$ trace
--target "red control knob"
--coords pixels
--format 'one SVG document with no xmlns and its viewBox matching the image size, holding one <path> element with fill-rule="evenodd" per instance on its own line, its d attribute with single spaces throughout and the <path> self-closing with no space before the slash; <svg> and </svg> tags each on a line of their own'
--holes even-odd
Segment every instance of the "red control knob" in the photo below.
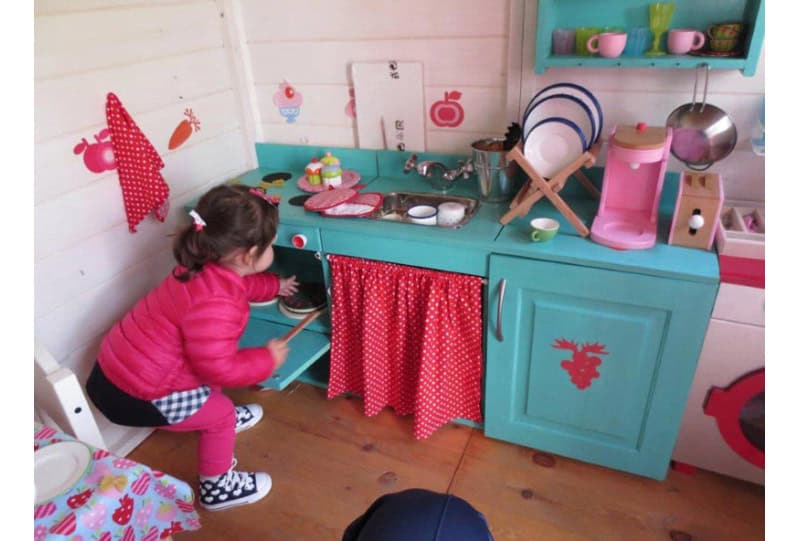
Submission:
<svg viewBox="0 0 800 541">
<path fill-rule="evenodd" d="M 646 130 L 647 128 L 647 124 L 644 122 L 640 122 L 636 124 L 636 131 L 638 132 L 642 132 Z"/>
<path fill-rule="evenodd" d="M 291 239 L 292 245 L 298 248 L 304 248 L 307 244 L 307 239 L 305 235 L 299 234 L 295 234 Z"/>
</svg>

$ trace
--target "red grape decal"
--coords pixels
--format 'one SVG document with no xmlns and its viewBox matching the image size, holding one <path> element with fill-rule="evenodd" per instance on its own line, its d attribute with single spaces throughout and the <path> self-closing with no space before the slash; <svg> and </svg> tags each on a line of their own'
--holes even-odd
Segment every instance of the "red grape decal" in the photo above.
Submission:
<svg viewBox="0 0 800 541">
<path fill-rule="evenodd" d="M 429 113 L 431 119 L 436 126 L 443 127 L 457 127 L 464 121 L 464 110 L 457 100 L 461 99 L 461 93 L 457 91 L 452 91 L 444 93 L 444 100 L 437 101 L 432 105 Z"/>
<path fill-rule="evenodd" d="M 576 342 L 561 338 L 563 339 L 556 339 L 555 343 L 552 347 L 556 349 L 565 349 L 573 352 L 571 360 L 562 360 L 561 367 L 569 373 L 571 381 L 578 389 L 583 390 L 591 386 L 592 379 L 599 378 L 600 375 L 596 368 L 602 363 L 600 358 L 588 354 L 606 355 L 605 345 L 598 343 L 584 343 L 580 350 Z"/>
<path fill-rule="evenodd" d="M 94 135 L 95 143 L 90 143 L 84 138 L 74 147 L 73 152 L 77 155 L 83 155 L 84 164 L 91 172 L 100 173 L 107 170 L 113 170 L 117 167 L 112 145 L 109 139 L 111 134 L 110 129 L 104 129 Z"/>
</svg>

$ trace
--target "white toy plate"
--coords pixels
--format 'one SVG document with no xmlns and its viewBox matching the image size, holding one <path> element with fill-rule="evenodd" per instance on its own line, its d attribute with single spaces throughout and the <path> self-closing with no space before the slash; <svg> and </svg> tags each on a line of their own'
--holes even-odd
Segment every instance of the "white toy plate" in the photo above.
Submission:
<svg viewBox="0 0 800 541">
<path fill-rule="evenodd" d="M 589 108 L 592 114 L 596 130 L 595 138 L 591 141 L 589 146 L 599 140 L 603 127 L 603 115 L 601 105 L 594 95 L 587 89 L 579 85 L 572 83 L 557 83 L 546 87 L 533 96 L 526 108 L 523 118 L 525 117 L 531 108 L 535 106 L 537 102 L 549 96 L 556 94 L 565 94 L 573 96 L 582 100 Z"/>
<path fill-rule="evenodd" d="M 532 129 L 544 119 L 557 117 L 571 120 L 579 127 L 587 143 L 585 150 L 588 150 L 588 144 L 594 141 L 596 128 L 592 113 L 582 99 L 566 94 L 553 94 L 540 100 L 529 110 L 527 115 L 523 120 L 523 143 Z"/>
<path fill-rule="evenodd" d="M 91 449 L 83 443 L 76 441 L 62 441 L 41 448 L 34 452 L 35 506 L 66 492 L 73 487 L 86 472 L 91 462 Z"/>
<path fill-rule="evenodd" d="M 549 118 L 543 120 L 532 129 L 524 144 L 524 155 L 540 175 L 546 179 L 551 178 L 581 155 L 586 147 L 586 141 L 577 125 L 568 119 L 560 118 Z"/>
<path fill-rule="evenodd" d="M 270 300 L 258 302 L 249 302 L 249 305 L 253 307 L 260 307 L 269 306 L 274 304 L 279 301 L 277 296 Z"/>
</svg>

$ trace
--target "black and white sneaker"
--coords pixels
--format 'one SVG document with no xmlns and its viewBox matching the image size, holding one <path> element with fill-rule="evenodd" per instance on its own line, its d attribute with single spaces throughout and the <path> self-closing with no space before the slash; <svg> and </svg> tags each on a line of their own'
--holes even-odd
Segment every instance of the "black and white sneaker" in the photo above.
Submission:
<svg viewBox="0 0 800 541">
<path fill-rule="evenodd" d="M 256 425 L 263 418 L 263 408 L 258 404 L 248 404 L 241 406 L 236 406 L 235 409 L 236 414 L 235 433 L 238 433 L 248 429 Z"/>
<path fill-rule="evenodd" d="M 225 473 L 214 477 L 200 477 L 200 503 L 205 509 L 213 511 L 253 503 L 263 498 L 270 492 L 272 484 L 271 477 L 266 472 L 241 472 L 231 469 Z"/>
</svg>

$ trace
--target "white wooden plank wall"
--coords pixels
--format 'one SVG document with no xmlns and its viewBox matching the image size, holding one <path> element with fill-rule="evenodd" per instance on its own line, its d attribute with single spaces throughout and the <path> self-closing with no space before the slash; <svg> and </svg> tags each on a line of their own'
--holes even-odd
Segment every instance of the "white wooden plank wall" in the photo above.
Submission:
<svg viewBox="0 0 800 541">
<path fill-rule="evenodd" d="M 471 142 L 479 138 L 504 134 L 507 123 L 506 107 L 508 35 L 510 0 L 442 0 L 435 2 L 412 0 L 401 2 L 366 0 L 298 0 L 288 4 L 274 0 L 241 0 L 242 23 L 246 44 L 252 59 L 253 89 L 263 140 L 284 143 L 356 147 L 356 122 L 345 114 L 352 82 L 349 66 L 352 62 L 396 60 L 423 62 L 427 151 L 467 154 Z M 438 127 L 430 120 L 429 111 L 434 102 L 444 99 L 444 94 L 454 90 L 463 94 L 459 101 L 465 112 L 464 121 L 457 128 Z M 296 123 L 287 123 L 273 103 L 273 96 L 282 80 L 289 82 L 304 98 Z"/>
<path fill-rule="evenodd" d="M 550 69 L 537 76 L 533 69 L 535 56 L 537 0 L 524 0 L 524 33 L 521 62 L 523 77 L 519 116 L 538 90 L 556 82 L 572 82 L 587 87 L 600 101 L 605 118 L 603 133 L 604 141 L 615 124 L 634 124 L 641 121 L 653 125 L 665 125 L 667 117 L 679 105 L 691 102 L 696 70 L 680 69 L 567 68 Z M 731 116 L 737 128 L 738 140 L 735 150 L 728 158 L 714 164 L 710 170 L 722 175 L 726 198 L 764 201 L 765 160 L 752 152 L 750 141 L 765 90 L 765 47 L 763 47 L 756 74 L 752 77 L 745 77 L 737 70 L 710 70 L 707 102 L 719 107 Z M 687 169 L 683 163 L 671 156 L 667 171 L 681 171 Z M 698 87 L 698 100 L 701 100 L 704 78 L 701 72 Z M 598 163 L 605 164 L 605 146 Z"/>
<path fill-rule="evenodd" d="M 185 220 L 182 205 L 211 186 L 254 166 L 248 142 L 252 136 L 244 131 L 242 98 L 247 92 L 239 88 L 221 0 L 156 1 L 74 0 L 36 0 L 34 29 L 35 47 L 35 335 L 61 363 L 73 369 L 84 382 L 104 332 L 142 296 L 167 274 L 173 264 L 170 235 Z M 83 137 L 93 143 L 93 135 L 106 127 L 105 106 L 107 92 L 114 92 L 166 163 L 161 172 L 171 189 L 169 217 L 164 225 L 148 216 L 133 234 L 129 233 L 116 170 L 96 174 L 85 168 L 82 157 L 73 154 L 73 148 Z M 108 444 L 116 452 L 127 453 L 143 436 L 142 431 L 117 427 L 101 417 L 98 421 Z M 168 150 L 169 138 L 189 107 L 200 121 L 200 129 L 175 150 Z"/>
</svg>

